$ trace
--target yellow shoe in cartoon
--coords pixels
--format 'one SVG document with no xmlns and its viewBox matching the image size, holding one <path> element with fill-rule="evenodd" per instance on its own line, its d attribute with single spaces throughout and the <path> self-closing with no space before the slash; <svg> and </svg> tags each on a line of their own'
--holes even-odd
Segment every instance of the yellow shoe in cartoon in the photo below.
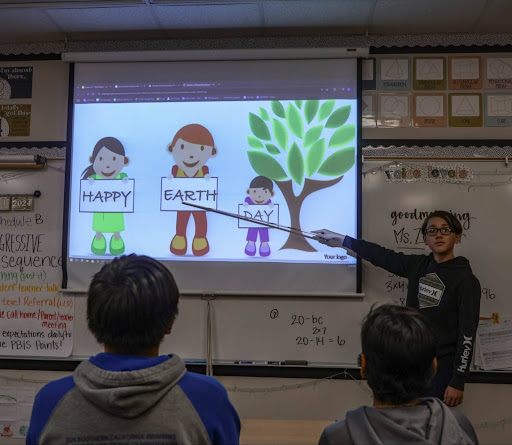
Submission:
<svg viewBox="0 0 512 445">
<path fill-rule="evenodd" d="M 170 252 L 176 255 L 185 255 L 187 250 L 187 240 L 185 236 L 183 236 L 175 235 L 170 245 Z"/>
<path fill-rule="evenodd" d="M 106 250 L 106 240 L 103 234 L 99 240 L 95 234 L 91 246 L 91 250 L 94 254 L 98 255 L 102 255 L 105 254 Z"/>
<path fill-rule="evenodd" d="M 113 235 L 110 240 L 109 246 L 109 250 L 111 254 L 116 256 L 121 254 L 124 253 L 125 249 L 125 245 L 123 240 L 120 235 L 118 239 L 116 239 Z"/>
<path fill-rule="evenodd" d="M 209 251 L 209 244 L 207 238 L 194 238 L 193 240 L 192 251 L 195 256 L 202 256 L 208 253 Z"/>
</svg>

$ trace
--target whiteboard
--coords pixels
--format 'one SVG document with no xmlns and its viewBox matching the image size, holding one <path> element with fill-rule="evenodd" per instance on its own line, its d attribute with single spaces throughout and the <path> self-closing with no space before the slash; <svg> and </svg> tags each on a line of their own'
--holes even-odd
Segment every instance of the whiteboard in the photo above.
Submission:
<svg viewBox="0 0 512 445">
<path fill-rule="evenodd" d="M 309 365 L 330 366 L 355 366 L 360 347 L 359 333 L 362 319 L 374 302 L 403 302 L 406 296 L 406 280 L 392 275 L 363 261 L 363 290 L 365 297 L 360 299 L 245 297 L 222 297 L 211 301 L 213 357 L 216 363 L 231 363 L 235 361 L 253 361 L 258 362 L 292 360 L 307 360 Z M 512 176 L 512 169 L 499 162 L 471 161 L 464 162 L 475 173 L 472 183 L 464 185 L 420 182 L 414 183 L 388 183 L 380 167 L 390 162 L 364 162 L 362 217 L 362 229 L 364 238 L 407 253 L 428 253 L 411 234 L 412 243 L 397 242 L 396 232 L 415 234 L 422 221 L 404 217 L 395 219 L 390 215 L 423 210 L 445 209 L 460 213 L 469 213 L 470 223 L 455 254 L 467 257 L 483 288 L 481 316 L 495 312 L 512 315 L 512 304 L 508 300 L 510 254 L 507 247 L 512 245 L 512 233 L 508 228 L 512 213 L 512 183 L 500 186 L 497 182 L 507 182 Z M 171 334 L 161 346 L 161 353 L 176 353 L 185 359 L 200 360 L 206 357 L 206 325 L 208 302 L 199 298 L 182 297 L 177 320 Z M 8 180 L 9 190 L 40 188 L 44 192 L 37 205 L 48 215 L 53 215 L 52 226 L 56 233 L 55 245 L 46 248 L 60 250 L 60 230 L 63 195 L 63 173 L 55 168 L 51 168 L 36 174 L 31 174 Z M 88 331 L 86 323 L 86 299 L 84 294 L 75 297 L 75 318 L 71 358 L 83 358 L 102 350 Z M 62 168 L 63 162 L 53 162 L 51 167 Z M 5 192 L 4 183 L 0 181 L 0 194 Z"/>
</svg>

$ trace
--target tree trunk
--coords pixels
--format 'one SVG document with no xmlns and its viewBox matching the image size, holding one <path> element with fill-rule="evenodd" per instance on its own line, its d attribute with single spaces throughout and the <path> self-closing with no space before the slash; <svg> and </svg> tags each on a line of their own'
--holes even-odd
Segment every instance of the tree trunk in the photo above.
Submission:
<svg viewBox="0 0 512 445">
<path fill-rule="evenodd" d="M 343 175 L 332 180 L 324 181 L 305 179 L 305 184 L 299 196 L 295 196 L 293 192 L 292 180 L 282 181 L 275 181 L 281 191 L 287 203 L 290 214 L 291 228 L 302 230 L 300 220 L 300 216 L 302 205 L 306 197 L 315 192 L 329 187 L 341 181 Z M 318 251 L 312 246 L 311 246 L 303 235 L 296 233 L 290 233 L 284 245 L 278 250 L 291 249 L 309 252 L 314 252 Z"/>
</svg>

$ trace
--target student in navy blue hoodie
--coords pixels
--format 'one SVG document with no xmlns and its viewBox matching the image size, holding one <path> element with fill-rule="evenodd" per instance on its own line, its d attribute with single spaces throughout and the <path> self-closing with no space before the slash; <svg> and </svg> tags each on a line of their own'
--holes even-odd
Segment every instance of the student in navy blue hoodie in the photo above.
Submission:
<svg viewBox="0 0 512 445">
<path fill-rule="evenodd" d="M 105 351 L 79 364 L 73 375 L 47 384 L 36 396 L 26 444 L 64 444 L 95 445 L 102 443 L 141 445 L 146 444 L 238 444 L 240 428 L 239 418 L 223 387 L 216 379 L 187 371 L 183 362 L 177 355 L 159 355 L 159 345 L 166 334 L 170 334 L 173 322 L 178 311 L 179 292 L 171 272 L 159 262 L 149 257 L 132 254 L 115 259 L 94 276 L 88 292 L 87 309 L 88 326 Z"/>
<path fill-rule="evenodd" d="M 441 399 L 449 406 L 456 406 L 462 403 L 465 382 L 469 373 L 479 316 L 481 291 L 479 280 L 473 275 L 468 259 L 454 256 L 454 246 L 461 241 L 462 227 L 459 220 L 451 213 L 444 211 L 434 211 L 426 218 L 422 226 L 424 242 L 431 250 L 431 255 L 407 255 L 390 250 L 370 242 L 355 239 L 325 229 L 315 231 L 317 241 L 332 247 L 340 247 L 354 251 L 362 258 L 377 266 L 397 275 L 408 278 L 409 282 L 406 305 L 419 309 L 430 321 L 434 327 L 437 335 L 437 350 L 438 370 L 433 382 L 433 390 L 432 395 Z"/>
</svg>

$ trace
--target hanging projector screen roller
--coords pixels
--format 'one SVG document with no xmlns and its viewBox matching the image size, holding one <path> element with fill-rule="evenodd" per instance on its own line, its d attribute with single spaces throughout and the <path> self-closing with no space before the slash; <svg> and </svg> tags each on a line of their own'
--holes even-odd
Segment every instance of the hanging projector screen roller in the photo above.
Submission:
<svg viewBox="0 0 512 445">
<path fill-rule="evenodd" d="M 149 255 L 162 261 L 170 268 L 183 293 L 215 293 L 317 295 L 355 293 L 357 289 L 357 261 L 341 249 L 332 249 L 306 237 L 186 206 L 183 201 L 303 231 L 325 228 L 357 237 L 359 191 L 358 170 L 357 64 L 355 59 L 296 60 L 128 63 L 84 63 L 75 65 L 72 155 L 70 161 L 67 247 L 68 288 L 86 288 L 92 275 L 115 256 L 133 253 Z"/>
</svg>

